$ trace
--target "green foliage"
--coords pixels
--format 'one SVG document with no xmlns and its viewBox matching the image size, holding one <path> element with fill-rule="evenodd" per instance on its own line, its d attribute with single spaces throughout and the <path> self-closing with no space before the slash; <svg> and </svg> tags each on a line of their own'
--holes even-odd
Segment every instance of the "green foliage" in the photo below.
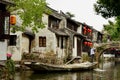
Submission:
<svg viewBox="0 0 120 80">
<path fill-rule="evenodd" d="M 97 52 L 100 52 L 104 50 L 106 46 L 107 45 L 103 45 L 101 46 L 96 48 Z"/>
<path fill-rule="evenodd" d="M 88 54 L 83 54 L 82 56 L 82 60 L 83 62 L 90 61 L 90 56 L 89 58 Z"/>
<path fill-rule="evenodd" d="M 6 76 L 6 70 L 5 66 L 0 65 L 0 79 L 3 80 L 4 80 L 4 79 Z"/>
<path fill-rule="evenodd" d="M 75 15 L 69 12 L 66 12 L 66 15 L 71 18 L 74 17 L 75 17 Z"/>
<path fill-rule="evenodd" d="M 28 53 L 22 55 L 22 57 L 23 60 L 38 60 L 39 56 L 34 54 L 28 54 L 30 53 L 26 54 Z"/>
<path fill-rule="evenodd" d="M 107 21 L 110 23 L 106 25 L 104 25 L 104 29 L 107 30 L 108 33 L 112 33 L 113 28 L 114 29 L 113 25 L 114 27 L 114 23 L 110 21 Z"/>
<path fill-rule="evenodd" d="M 104 26 L 104 30 L 107 31 L 107 35 L 110 35 L 112 39 L 112 40 L 116 41 L 120 40 L 120 34 L 119 36 L 120 32 L 120 0 L 96 0 L 98 1 L 94 4 L 94 8 L 97 14 L 99 14 L 105 18 L 116 17 L 116 22 L 113 22 L 109 21 L 109 24 L 105 25 Z M 104 41 L 107 41 L 105 39 L 104 37 Z"/>
<path fill-rule="evenodd" d="M 14 79 L 15 71 L 15 66 L 14 61 L 10 58 L 8 59 L 7 59 L 6 63 L 5 67 L 6 66 L 8 77 L 7 75 L 8 80 L 13 80 Z"/>
<path fill-rule="evenodd" d="M 45 26 L 43 25 L 45 25 L 42 20 L 42 17 L 44 12 L 48 12 L 46 0 L 28 0 L 30 1 L 26 0 L 11 0 L 15 2 L 16 6 L 15 6 L 9 9 L 12 11 L 16 11 L 17 12 L 17 16 L 18 14 L 22 20 L 22 26 L 19 27 L 19 29 L 15 29 L 15 26 L 14 28 L 15 30 L 19 30 L 23 31 L 28 27 L 32 29 L 32 31 L 36 32 L 38 28 L 44 28 Z M 16 28 L 18 28 L 17 26 Z"/>
<path fill-rule="evenodd" d="M 120 34 L 119 36 L 120 32 L 120 18 L 119 16 L 116 18 L 116 22 L 113 22 L 109 21 L 109 24 L 105 25 L 104 26 L 104 30 L 108 32 L 106 33 L 109 34 L 111 36 L 112 40 L 117 41 L 119 41 L 120 39 Z"/>
<path fill-rule="evenodd" d="M 97 0 L 96 4 L 94 4 L 94 8 L 97 14 L 99 14 L 105 18 L 115 17 L 120 15 L 120 0 Z"/>
<path fill-rule="evenodd" d="M 105 33 L 103 37 L 103 42 L 107 43 L 105 42 L 107 42 L 107 35 Z"/>
</svg>

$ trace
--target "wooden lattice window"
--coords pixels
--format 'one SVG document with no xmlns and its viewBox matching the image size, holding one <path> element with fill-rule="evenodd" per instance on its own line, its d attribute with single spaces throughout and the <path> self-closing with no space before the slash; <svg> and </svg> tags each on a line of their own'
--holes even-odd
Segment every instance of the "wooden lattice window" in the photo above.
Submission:
<svg viewBox="0 0 120 80">
<path fill-rule="evenodd" d="M 39 47 L 46 47 L 46 37 L 39 37 Z"/>
</svg>

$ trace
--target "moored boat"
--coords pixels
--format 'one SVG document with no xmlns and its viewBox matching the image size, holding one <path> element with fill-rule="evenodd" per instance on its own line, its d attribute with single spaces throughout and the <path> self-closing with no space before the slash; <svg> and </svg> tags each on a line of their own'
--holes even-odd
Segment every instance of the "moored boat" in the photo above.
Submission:
<svg viewBox="0 0 120 80">
<path fill-rule="evenodd" d="M 94 63 L 89 62 L 79 63 L 69 64 L 57 65 L 44 63 L 36 62 L 24 62 L 24 64 L 28 67 L 29 67 L 34 71 L 38 71 L 36 72 L 41 71 L 72 71 L 85 70 L 90 70 L 94 68 L 97 63 L 98 62 L 92 62 Z"/>
</svg>

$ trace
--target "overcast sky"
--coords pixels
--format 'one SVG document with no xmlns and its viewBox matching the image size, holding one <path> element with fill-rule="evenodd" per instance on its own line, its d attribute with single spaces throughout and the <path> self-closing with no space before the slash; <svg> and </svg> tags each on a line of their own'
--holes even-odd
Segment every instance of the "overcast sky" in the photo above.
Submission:
<svg viewBox="0 0 120 80">
<path fill-rule="evenodd" d="M 103 24 L 107 24 L 108 22 L 108 21 L 99 15 L 96 15 L 94 10 L 93 8 L 93 4 L 97 1 L 95 0 L 46 0 L 46 1 L 49 5 L 50 7 L 58 11 L 62 10 L 64 13 L 69 12 L 75 15 L 75 18 L 74 19 L 80 22 L 85 23 L 89 25 L 94 27 L 96 30 L 101 31 L 103 28 Z"/>
</svg>

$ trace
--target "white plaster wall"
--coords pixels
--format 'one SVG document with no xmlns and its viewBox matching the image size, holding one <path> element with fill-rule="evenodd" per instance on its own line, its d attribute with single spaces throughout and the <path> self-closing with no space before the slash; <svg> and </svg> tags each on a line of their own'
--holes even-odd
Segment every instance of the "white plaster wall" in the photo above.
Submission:
<svg viewBox="0 0 120 80">
<path fill-rule="evenodd" d="M 44 53 L 52 51 L 56 52 L 56 45 L 57 47 L 56 43 L 57 44 L 56 40 L 55 35 L 54 33 L 48 30 L 48 15 L 46 14 L 44 14 L 42 19 L 45 24 L 45 28 L 41 29 L 40 28 L 38 33 L 36 33 L 35 38 L 35 43 L 33 44 L 35 44 L 32 50 L 34 50 L 32 51 L 36 50 L 40 52 Z M 46 47 L 39 47 L 39 38 L 40 36 L 45 37 L 46 37 Z"/>
<path fill-rule="evenodd" d="M 97 32 L 93 32 L 93 41 L 97 41 Z"/>
<path fill-rule="evenodd" d="M 43 14 L 42 20 L 45 25 L 46 30 L 48 27 L 48 15 L 47 14 Z M 40 28 L 40 30 L 41 30 L 41 29 Z"/>
<path fill-rule="evenodd" d="M 0 60 L 6 60 L 7 58 L 6 59 L 7 47 L 7 40 L 3 41 L 0 41 Z"/>
<path fill-rule="evenodd" d="M 60 23 L 59 27 L 62 28 L 66 28 L 67 26 L 67 22 L 65 18 L 63 16 L 62 19 L 60 22 Z"/>
<path fill-rule="evenodd" d="M 23 37 L 22 34 L 23 33 L 19 31 L 15 33 L 11 33 L 11 35 L 17 35 L 17 41 L 16 46 L 8 46 L 8 48 L 7 52 L 8 52 L 13 54 L 12 59 L 15 61 L 20 61 L 22 58 L 22 53 L 26 52 L 30 52 L 28 51 L 29 49 L 29 39 L 27 37 Z M 19 27 L 22 23 L 21 24 L 22 21 L 18 15 L 16 15 L 17 20 L 16 25 L 17 26 Z M 44 16 L 43 19 L 45 24 L 49 24 L 48 23 L 48 17 L 47 19 L 45 15 L 44 17 L 45 13 L 43 16 Z M 46 26 L 47 26 L 48 25 L 46 25 Z M 46 31 L 45 30 L 45 32 L 46 32 Z M 34 43 L 33 42 L 33 44 L 34 44 Z"/>
<path fill-rule="evenodd" d="M 65 49 L 61 49 L 60 47 L 57 47 L 57 41 L 55 33 L 54 33 L 49 30 L 48 29 L 48 15 L 46 14 L 44 14 L 42 19 L 45 24 L 45 28 L 41 29 L 40 28 L 38 33 L 36 33 L 34 43 L 34 47 L 32 49 L 33 52 L 36 51 L 40 52 L 45 53 L 52 51 L 56 54 L 57 54 L 58 57 L 62 57 L 65 56 Z M 39 38 L 40 36 L 45 37 L 46 37 L 46 47 L 39 47 Z M 65 25 L 64 20 L 60 23 L 60 27 L 61 26 Z"/>
<path fill-rule="evenodd" d="M 80 25 L 77 30 L 78 33 L 82 33 L 82 25 Z"/>
<path fill-rule="evenodd" d="M 22 50 L 23 52 L 27 52 L 28 54 L 29 50 L 29 38 L 24 36 L 22 38 Z"/>
<path fill-rule="evenodd" d="M 45 28 L 41 29 L 39 29 L 39 32 L 35 34 L 35 38 L 32 43 L 32 49 L 31 49 L 32 51 L 37 50 L 39 52 L 45 53 L 48 52 L 53 51 L 54 53 L 58 52 L 59 56 L 64 56 L 65 54 L 64 55 L 65 50 L 63 49 L 58 48 L 57 50 L 57 42 L 56 37 L 54 33 L 48 30 L 48 16 L 47 14 L 43 14 L 43 18 L 42 19 L 45 24 Z M 17 36 L 17 45 L 15 46 L 8 46 L 8 50 L 7 52 L 13 53 L 12 59 L 16 61 L 20 61 L 22 57 L 22 53 L 24 52 L 28 52 L 29 48 L 28 50 L 29 41 L 28 38 L 22 36 L 22 32 L 18 32 L 14 34 L 14 35 L 16 34 Z M 46 38 L 46 47 L 39 47 L 39 36 L 47 37 Z M 22 20 L 21 22 L 18 15 L 17 17 L 17 24 L 16 24 L 17 26 L 21 25 Z M 66 25 L 65 21 L 64 23 L 65 20 L 63 20 L 60 24 L 60 26 Z"/>
<path fill-rule="evenodd" d="M 65 51 L 65 49 L 58 48 L 57 47 L 56 52 L 58 58 L 62 58 L 66 56 Z"/>
<path fill-rule="evenodd" d="M 39 52 L 43 52 L 43 53 L 52 51 L 57 52 L 55 51 L 57 44 L 56 46 L 57 43 L 55 38 L 55 34 L 51 32 L 45 28 L 38 31 L 40 32 L 36 34 L 35 43 L 35 47 L 33 48 L 37 48 Z M 46 47 L 39 47 L 39 38 L 40 36 L 45 37 L 46 37 Z"/>
<path fill-rule="evenodd" d="M 11 35 L 17 35 L 16 46 L 8 46 L 8 50 L 7 51 L 8 53 L 12 53 L 13 55 L 12 54 L 12 59 L 15 61 L 20 61 L 22 57 L 22 46 L 23 48 L 22 43 L 22 34 L 21 36 L 22 32 L 18 32 L 14 34 L 12 32 Z"/>
<path fill-rule="evenodd" d="M 61 49 L 61 37 L 59 37 L 59 47 L 56 48 L 56 53 L 58 57 L 58 58 L 62 58 L 66 56 L 66 55 L 65 52 L 66 54 L 66 49 L 62 48 L 64 49 Z M 64 41 L 63 43 L 65 43 Z"/>
<path fill-rule="evenodd" d="M 73 52 L 72 56 L 75 57 L 77 56 L 77 37 L 74 37 L 74 45 Z"/>
<path fill-rule="evenodd" d="M 12 33 L 11 31 L 10 35 L 17 35 L 17 37 L 16 46 L 8 46 L 8 48 L 7 52 L 9 52 L 13 54 L 12 57 L 13 60 L 16 61 L 20 61 L 22 57 L 22 51 L 23 53 L 22 49 L 23 45 L 22 47 L 23 43 L 22 45 L 22 32 L 20 31 L 15 32 L 17 33 Z M 19 16 L 19 15 L 16 14 L 16 10 L 15 12 L 12 12 L 12 14 L 16 15 L 16 20 L 17 18 L 15 26 L 18 27 L 20 27 L 22 23 L 22 21 Z M 20 11 L 19 9 L 18 11 Z"/>
</svg>

